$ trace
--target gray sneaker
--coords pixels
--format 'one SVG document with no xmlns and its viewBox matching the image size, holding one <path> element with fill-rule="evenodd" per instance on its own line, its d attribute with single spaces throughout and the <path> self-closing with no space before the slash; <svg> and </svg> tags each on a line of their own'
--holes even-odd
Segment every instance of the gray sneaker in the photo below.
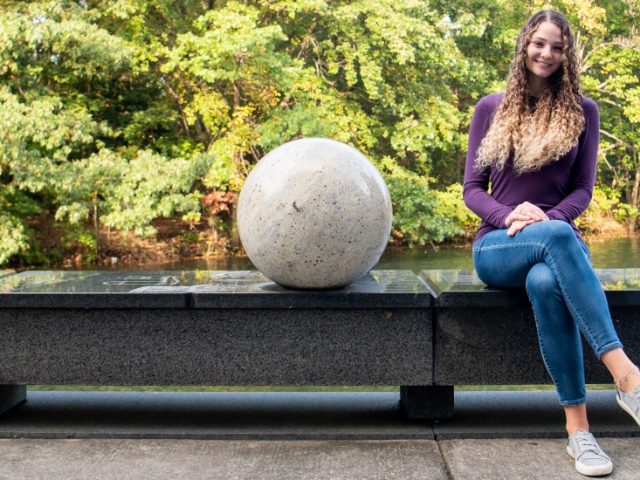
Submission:
<svg viewBox="0 0 640 480">
<path fill-rule="evenodd" d="M 629 414 L 635 420 L 638 425 L 640 425 L 640 386 L 630 392 L 624 392 L 618 388 L 617 390 L 616 399 L 621 408 Z"/>
<path fill-rule="evenodd" d="M 569 437 L 569 443 L 566 449 L 568 454 L 575 459 L 575 467 L 578 472 L 587 476 L 596 476 L 607 475 L 613 471 L 613 465 L 606 453 L 602 450 L 593 436 L 590 432 L 578 431 L 575 434 Z"/>
</svg>

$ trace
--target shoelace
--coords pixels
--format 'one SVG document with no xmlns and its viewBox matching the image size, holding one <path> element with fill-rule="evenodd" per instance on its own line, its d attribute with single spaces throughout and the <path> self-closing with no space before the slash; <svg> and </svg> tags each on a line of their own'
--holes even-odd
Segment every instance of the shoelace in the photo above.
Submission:
<svg viewBox="0 0 640 480">
<path fill-rule="evenodd" d="M 593 453 L 600 457 L 604 457 L 604 452 L 600 449 L 599 445 L 589 438 L 585 438 L 578 436 L 576 439 L 576 443 L 578 447 L 579 451 L 578 458 L 582 457 L 586 453 Z"/>
</svg>

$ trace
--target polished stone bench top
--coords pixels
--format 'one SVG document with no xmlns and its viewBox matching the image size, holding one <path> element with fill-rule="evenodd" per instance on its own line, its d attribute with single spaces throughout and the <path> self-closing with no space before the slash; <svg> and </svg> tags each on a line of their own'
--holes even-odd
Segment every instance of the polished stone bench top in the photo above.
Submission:
<svg viewBox="0 0 640 480">
<path fill-rule="evenodd" d="M 417 308 L 431 306 L 432 298 L 424 282 L 408 270 L 374 270 L 343 289 L 320 291 L 302 291 L 286 289 L 274 283 L 257 271 L 28 271 L 0 276 L 0 308 L 227 308 L 231 309 L 268 308 Z"/>
<path fill-rule="evenodd" d="M 176 309 L 197 308 L 203 309 L 212 308 L 246 309 L 252 308 L 419 308 L 433 305 L 444 307 L 485 307 L 519 305 L 529 303 L 523 288 L 511 290 L 488 288 L 472 270 L 423 270 L 418 277 L 408 270 L 374 270 L 343 289 L 322 291 L 302 291 L 286 289 L 272 282 L 257 271 L 211 271 L 205 270 L 169 271 L 27 271 L 20 273 L 0 269 L 0 308 L 172 308 Z M 640 269 L 597 269 L 597 273 L 605 289 L 610 306 L 640 305 Z"/>
<path fill-rule="evenodd" d="M 529 302 L 524 289 L 502 289 L 490 288 L 479 279 L 475 271 L 471 270 L 424 270 L 419 273 L 427 284 L 430 291 L 435 299 L 434 305 L 449 307 L 486 307 L 519 305 Z M 615 306 L 640 305 L 640 269 L 636 268 L 629 269 L 595 269 L 603 287 L 610 305 Z"/>
</svg>

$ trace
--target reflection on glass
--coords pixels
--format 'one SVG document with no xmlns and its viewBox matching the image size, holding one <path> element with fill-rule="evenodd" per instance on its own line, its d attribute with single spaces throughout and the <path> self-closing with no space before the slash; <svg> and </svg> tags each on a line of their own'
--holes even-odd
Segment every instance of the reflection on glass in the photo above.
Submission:
<svg viewBox="0 0 640 480">
<path fill-rule="evenodd" d="M 28 271 L 0 278 L 0 293 L 126 293 L 141 285 L 167 285 L 192 284 L 191 277 L 191 272 L 180 272 L 176 271 L 166 272 L 150 272 L 136 271 L 128 272 L 88 271 Z"/>
<path fill-rule="evenodd" d="M 638 267 L 633 269 L 603 269 L 598 271 L 598 275 L 603 285 L 606 290 L 636 290 L 640 289 L 640 270 Z"/>
<path fill-rule="evenodd" d="M 295 292 L 276 285 L 261 273 L 254 270 L 216 271 L 197 270 L 193 271 L 31 271 L 0 277 L 0 293 L 183 293 L 276 293 L 284 291 Z M 427 293 L 427 288 L 410 270 L 381 270 L 371 272 L 346 287 L 334 292 L 347 293 Z"/>
<path fill-rule="evenodd" d="M 457 292 L 468 291 L 481 291 L 488 288 L 478 277 L 475 271 L 471 270 L 422 270 L 422 277 L 429 280 L 442 292 L 453 291 Z M 596 272 L 605 290 L 636 290 L 640 289 L 640 269 L 636 268 L 630 269 L 597 269 Z"/>
</svg>

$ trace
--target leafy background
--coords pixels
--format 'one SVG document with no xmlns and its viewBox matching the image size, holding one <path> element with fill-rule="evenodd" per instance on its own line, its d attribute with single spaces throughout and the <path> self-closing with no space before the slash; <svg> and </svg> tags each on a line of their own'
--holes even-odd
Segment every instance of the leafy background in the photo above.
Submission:
<svg viewBox="0 0 640 480">
<path fill-rule="evenodd" d="M 510 0 L 322 0 L 198 1 L 194 0 L 4 1 L 0 6 L 0 265 L 36 265 L 105 262 L 140 245 L 171 250 L 173 254 L 196 255 L 238 251 L 233 216 L 238 193 L 249 170 L 266 152 L 287 141 L 306 136 L 329 137 L 351 144 L 366 154 L 382 172 L 390 189 L 394 209 L 393 244 L 417 247 L 465 239 L 479 222 L 462 204 L 461 185 L 468 126 L 475 102 L 482 96 L 502 89 L 518 31 L 529 14 L 545 6 L 564 11 L 572 22 L 583 59 L 583 92 L 600 104 L 602 122 L 599 179 L 592 206 L 581 220 L 582 228 L 593 233 L 620 226 L 637 232 L 640 203 L 640 3 L 636 0 L 574 0 L 514 2 Z"/>
</svg>

